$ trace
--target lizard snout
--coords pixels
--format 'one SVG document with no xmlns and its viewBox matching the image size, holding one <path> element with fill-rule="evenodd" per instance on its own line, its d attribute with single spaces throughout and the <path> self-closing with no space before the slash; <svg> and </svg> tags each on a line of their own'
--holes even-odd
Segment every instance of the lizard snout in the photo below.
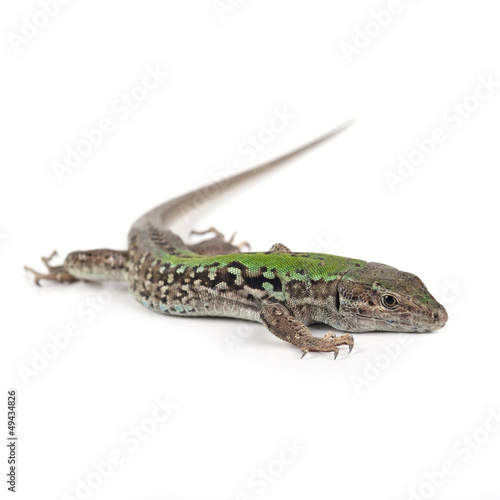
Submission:
<svg viewBox="0 0 500 500">
<path fill-rule="evenodd" d="M 433 313 L 433 318 L 434 322 L 433 329 L 437 329 L 441 328 L 445 325 L 448 320 L 448 315 L 446 310 L 440 303 L 437 310 Z"/>
</svg>

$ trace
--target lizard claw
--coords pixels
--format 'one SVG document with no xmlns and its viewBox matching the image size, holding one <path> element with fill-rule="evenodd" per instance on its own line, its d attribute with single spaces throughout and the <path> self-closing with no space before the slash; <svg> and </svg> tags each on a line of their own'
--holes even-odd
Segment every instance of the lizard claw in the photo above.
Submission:
<svg viewBox="0 0 500 500">
<path fill-rule="evenodd" d="M 349 347 L 348 354 L 350 354 L 354 346 L 354 340 L 351 334 L 346 334 L 346 342 L 345 342 Z"/>
<path fill-rule="evenodd" d="M 354 344 L 354 340 L 351 334 L 346 334 L 338 336 L 333 332 L 328 332 L 324 335 L 323 340 L 325 342 L 331 342 L 334 346 L 331 350 L 335 353 L 335 359 L 338 354 L 338 349 L 336 346 L 345 345 L 349 346 L 348 355 L 352 351 Z"/>
<path fill-rule="evenodd" d="M 242 249 L 246 247 L 249 251 L 251 248 L 251 247 L 249 242 L 245 240 L 245 241 L 240 242 L 239 244 L 235 244 L 236 247 L 241 251 L 242 251 Z M 234 239 L 237 233 L 235 232 L 234 231 L 227 243 L 234 244 Z"/>
<path fill-rule="evenodd" d="M 248 248 L 246 249 L 251 250 L 251 246 L 249 242 L 245 240 L 246 241 L 240 242 L 240 243 L 236 245 L 239 250 L 242 251 L 243 248 Z"/>
<path fill-rule="evenodd" d="M 33 269 L 27 266 L 24 266 L 24 269 L 29 272 L 31 272 L 34 276 L 34 281 L 37 286 L 41 286 L 40 281 L 40 280 L 44 278 L 44 276 Z"/>
<path fill-rule="evenodd" d="M 54 257 L 58 255 L 58 253 L 55 249 L 48 257 L 42 257 L 41 259 L 44 263 L 48 270 L 51 271 L 52 267 L 51 265 L 50 267 L 50 262 Z"/>
</svg>

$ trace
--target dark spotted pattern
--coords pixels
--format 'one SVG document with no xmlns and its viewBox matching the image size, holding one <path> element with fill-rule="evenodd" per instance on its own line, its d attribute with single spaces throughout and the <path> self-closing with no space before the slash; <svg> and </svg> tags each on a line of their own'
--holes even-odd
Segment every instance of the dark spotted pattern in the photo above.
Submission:
<svg viewBox="0 0 500 500">
<path fill-rule="evenodd" d="M 179 315 L 207 315 L 236 317 L 260 321 L 260 312 L 267 303 L 282 303 L 305 324 L 326 320 L 325 305 L 334 305 L 338 281 L 321 279 L 316 281 L 309 279 L 307 269 L 295 266 L 288 271 L 279 270 L 271 265 L 264 265 L 256 269 L 251 269 L 239 260 L 232 260 L 223 264 L 213 259 L 208 266 L 191 265 L 182 252 L 187 248 L 179 237 L 166 230 L 164 235 L 153 232 L 154 242 L 144 246 L 144 240 L 131 235 L 129 253 L 131 257 L 129 270 L 127 274 L 130 290 L 142 304 L 160 313 Z M 159 259 L 158 245 L 170 255 L 182 256 L 182 264 L 174 265 L 168 262 L 168 256 Z M 298 257 L 313 258 L 308 254 L 298 254 Z M 294 274 L 301 280 L 291 278 Z M 273 255 L 276 251 L 265 254 Z"/>
</svg>

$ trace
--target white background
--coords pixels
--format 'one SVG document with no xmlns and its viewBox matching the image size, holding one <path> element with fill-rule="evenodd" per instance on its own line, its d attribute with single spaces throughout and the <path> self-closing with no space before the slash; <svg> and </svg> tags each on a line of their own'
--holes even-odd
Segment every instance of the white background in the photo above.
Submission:
<svg viewBox="0 0 500 500">
<path fill-rule="evenodd" d="M 498 245 L 498 194 L 500 87 L 495 82 L 489 94 L 479 86 L 481 79 L 500 83 L 498 1 L 401 1 L 399 10 L 380 28 L 388 1 L 244 1 L 219 14 L 210 1 L 69 1 L 41 28 L 25 27 L 42 10 L 36 1 L 21 0 L 2 4 L 1 155 L 0 257 L 1 261 L 2 387 L 19 389 L 19 499 L 84 498 L 83 481 L 92 483 L 87 498 L 156 499 L 316 498 L 371 499 L 435 498 L 492 500 L 499 498 L 500 426 L 487 416 L 499 412 Z M 359 120 L 350 130 L 276 172 L 208 206 L 205 214 L 178 228 L 181 235 L 213 225 L 262 251 L 279 241 L 296 251 L 321 251 L 386 263 L 418 275 L 445 305 L 451 318 L 443 330 L 424 335 L 356 334 L 353 353 L 342 350 L 336 362 L 330 354 L 310 354 L 300 361 L 300 350 L 273 337 L 262 325 L 235 320 L 175 318 L 152 314 L 122 290 L 109 293 L 102 284 L 34 285 L 23 264 L 41 268 L 39 257 L 57 249 L 62 257 L 71 250 L 104 247 L 124 249 L 129 225 L 153 205 L 209 182 L 234 160 L 241 169 L 276 156 L 322 134 L 353 115 Z M 106 117 L 115 126 L 78 166 L 58 178 L 53 167 Z M 447 137 L 391 190 L 386 176 L 417 148 L 415 141 L 427 141 L 438 127 Z M 295 116 L 250 162 L 237 148 L 268 125 L 277 108 Z M 170 73 L 154 90 L 137 90 L 150 67 Z M 74 322 L 81 332 L 55 353 L 52 339 Z M 176 408 L 166 421 L 157 424 L 156 398 L 168 398 Z M 102 480 L 93 465 L 121 453 L 122 461 Z M 129 113 L 116 101 L 133 92 L 143 100 Z M 144 440 L 135 448 L 129 434 L 142 425 Z M 347 44 L 366 45 L 346 57 Z M 465 100 L 467 118 L 455 118 Z M 443 461 L 454 473 L 442 476 Z M 7 471 L 4 447 L 1 471 Z M 295 456 L 284 449 L 296 446 Z"/>
</svg>

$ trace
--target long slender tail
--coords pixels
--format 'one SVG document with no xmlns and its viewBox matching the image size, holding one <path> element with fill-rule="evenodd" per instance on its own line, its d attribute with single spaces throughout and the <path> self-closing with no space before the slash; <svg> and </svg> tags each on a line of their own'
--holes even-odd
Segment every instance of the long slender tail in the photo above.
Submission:
<svg viewBox="0 0 500 500">
<path fill-rule="evenodd" d="M 182 214 L 186 214 L 190 210 L 196 209 L 205 202 L 210 200 L 236 186 L 265 172 L 273 169 L 284 163 L 285 161 L 298 156 L 302 153 L 323 142 L 339 134 L 344 131 L 356 121 L 351 119 L 324 135 L 292 151 L 266 163 L 253 168 L 221 181 L 216 182 L 168 201 L 156 207 L 148 212 L 135 222 L 131 228 L 130 235 L 135 234 L 149 228 L 165 229 Z"/>
</svg>

